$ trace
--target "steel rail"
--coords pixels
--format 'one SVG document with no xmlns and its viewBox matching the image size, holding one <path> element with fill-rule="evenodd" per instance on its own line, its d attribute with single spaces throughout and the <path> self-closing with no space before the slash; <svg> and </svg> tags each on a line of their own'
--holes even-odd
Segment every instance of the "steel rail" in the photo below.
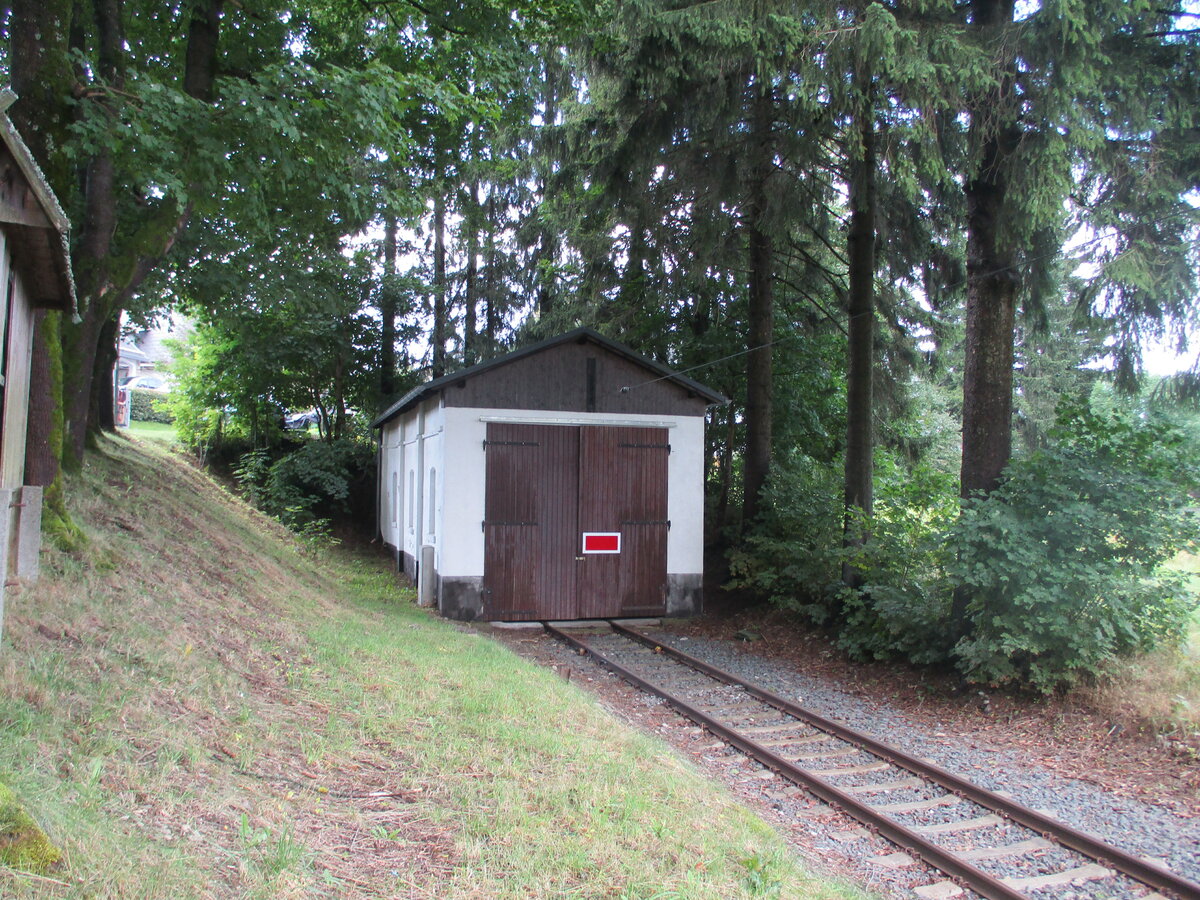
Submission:
<svg viewBox="0 0 1200 900">
<path fill-rule="evenodd" d="M 610 621 L 615 632 L 661 652 L 724 683 L 739 687 L 758 699 L 819 729 L 864 749 L 900 767 L 930 780 L 981 805 L 1053 838 L 1058 842 L 1098 862 L 1105 863 L 1138 881 L 1192 900 L 1200 900 L 1200 885 L 1154 865 L 1059 821 L 974 784 L 942 768 L 840 724 L 674 648 L 660 643 L 632 629 Z"/>
<path fill-rule="evenodd" d="M 677 697 L 657 687 L 581 641 L 544 621 L 543 626 L 548 633 L 589 656 L 608 669 L 643 690 L 662 698 L 682 714 L 767 767 L 826 801 L 837 806 L 860 822 L 874 829 L 894 843 L 917 854 L 933 867 L 957 879 L 988 900 L 1028 900 L 1027 896 L 913 831 L 881 815 L 862 802 L 793 764 Z"/>
</svg>

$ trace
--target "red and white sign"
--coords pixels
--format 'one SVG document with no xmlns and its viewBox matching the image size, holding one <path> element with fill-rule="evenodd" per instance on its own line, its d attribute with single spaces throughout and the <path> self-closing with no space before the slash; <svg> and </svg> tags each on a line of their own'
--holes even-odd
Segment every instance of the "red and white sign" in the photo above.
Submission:
<svg viewBox="0 0 1200 900">
<path fill-rule="evenodd" d="M 582 554 L 619 554 L 621 550 L 621 533 L 605 533 L 585 532 L 583 535 Z"/>
</svg>

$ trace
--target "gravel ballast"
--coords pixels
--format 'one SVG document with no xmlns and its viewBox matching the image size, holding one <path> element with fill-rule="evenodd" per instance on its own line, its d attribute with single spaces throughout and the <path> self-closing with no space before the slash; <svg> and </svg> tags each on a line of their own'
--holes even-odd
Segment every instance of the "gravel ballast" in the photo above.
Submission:
<svg viewBox="0 0 1200 900">
<path fill-rule="evenodd" d="M 917 727 L 901 713 L 845 693 L 835 685 L 816 680 L 773 661 L 763 659 L 744 646 L 710 639 L 681 637 L 658 630 L 651 636 L 798 703 L 828 718 L 838 720 L 916 756 L 926 759 L 991 790 L 1007 794 L 1026 806 L 1047 812 L 1076 828 L 1100 837 L 1136 855 L 1162 860 L 1176 873 L 1200 882 L 1200 819 L 1129 798 L 1121 797 L 1088 782 L 1066 778 L 1012 752 L 982 746 Z"/>
<path fill-rule="evenodd" d="M 998 747 L 973 735 L 915 719 L 881 693 L 843 686 L 837 679 L 801 671 L 785 662 L 764 657 L 756 644 L 683 634 L 643 627 L 646 634 L 764 688 L 995 791 L 1138 855 L 1165 863 L 1175 873 L 1200 882 L 1200 803 L 1163 805 L 1112 792 L 1090 781 L 1066 776 L 1039 763 L 1037 747 L 1014 749 Z M 894 896 L 912 897 L 912 888 L 940 879 L 920 863 L 896 856 L 895 847 L 719 742 L 677 715 L 664 702 L 634 690 L 597 665 L 576 655 L 561 643 L 536 632 L 497 635 L 519 652 L 549 666 L 598 694 L 603 704 L 641 729 L 654 732 L 686 754 L 710 776 L 723 780 L 738 796 L 773 821 L 814 868 L 850 878 L 865 889 Z M 1132 897 L 1138 894 L 1115 893 L 1096 883 L 1045 892 L 1046 898 Z M 953 810 L 935 808 L 905 818 L 913 825 L 956 819 Z"/>
</svg>

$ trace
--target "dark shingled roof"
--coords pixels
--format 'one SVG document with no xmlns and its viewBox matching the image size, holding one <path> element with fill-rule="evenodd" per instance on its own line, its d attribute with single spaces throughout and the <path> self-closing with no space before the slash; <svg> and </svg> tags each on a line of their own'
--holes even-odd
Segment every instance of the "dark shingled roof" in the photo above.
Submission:
<svg viewBox="0 0 1200 900">
<path fill-rule="evenodd" d="M 657 378 L 670 381 L 716 405 L 727 403 L 727 398 L 705 386 L 637 353 L 628 347 L 610 339 L 587 327 L 581 327 L 552 338 L 519 349 L 507 354 L 426 382 L 402 396 L 371 423 L 371 428 L 377 428 L 414 406 L 430 394 L 461 381 L 560 344 L 589 341 L 645 368 Z"/>
</svg>

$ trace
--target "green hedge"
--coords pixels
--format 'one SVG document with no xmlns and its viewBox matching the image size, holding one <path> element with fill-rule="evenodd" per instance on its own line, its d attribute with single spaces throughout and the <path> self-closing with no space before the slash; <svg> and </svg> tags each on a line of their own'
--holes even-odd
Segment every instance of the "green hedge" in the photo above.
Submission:
<svg viewBox="0 0 1200 900">
<path fill-rule="evenodd" d="M 131 407 L 131 419 L 138 421 L 155 422 L 165 424 L 174 424 L 174 417 L 167 408 L 166 397 L 161 393 L 144 389 L 133 389 L 129 391 Z"/>
</svg>

